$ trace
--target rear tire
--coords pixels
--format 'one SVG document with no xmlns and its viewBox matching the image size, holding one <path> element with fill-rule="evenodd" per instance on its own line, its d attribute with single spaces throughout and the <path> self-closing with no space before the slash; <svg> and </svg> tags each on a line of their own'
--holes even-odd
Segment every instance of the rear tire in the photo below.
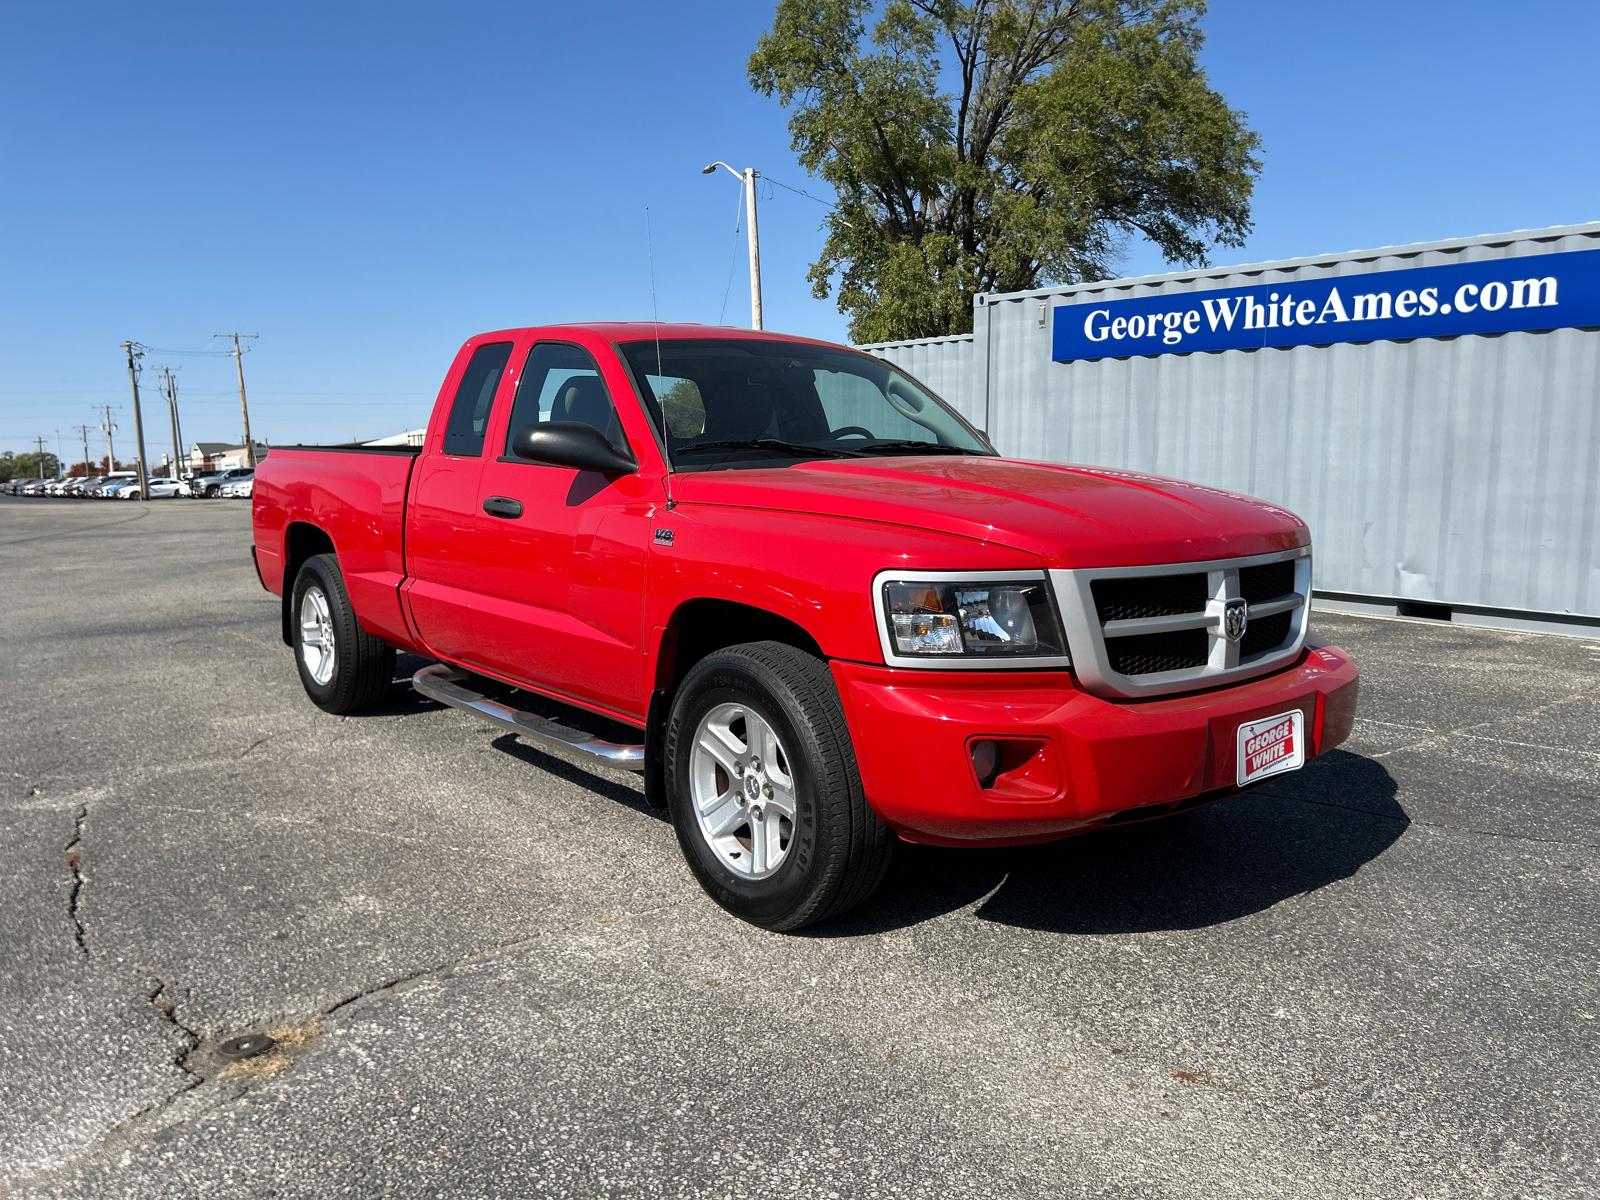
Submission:
<svg viewBox="0 0 1600 1200">
<path fill-rule="evenodd" d="M 361 628 L 350 603 L 335 554 L 320 554 L 307 559 L 297 574 L 292 595 L 291 624 L 296 664 L 307 695 L 317 706 L 330 713 L 347 714 L 370 708 L 387 698 L 394 676 L 395 648 Z"/>
<path fill-rule="evenodd" d="M 692 668 L 675 697 L 664 746 L 668 806 L 685 858 L 700 884 L 719 905 L 748 922 L 775 931 L 793 930 L 839 915 L 870 897 L 888 868 L 896 838 L 867 805 L 837 689 L 825 662 L 787 645 L 760 641 L 711 654 Z"/>
</svg>

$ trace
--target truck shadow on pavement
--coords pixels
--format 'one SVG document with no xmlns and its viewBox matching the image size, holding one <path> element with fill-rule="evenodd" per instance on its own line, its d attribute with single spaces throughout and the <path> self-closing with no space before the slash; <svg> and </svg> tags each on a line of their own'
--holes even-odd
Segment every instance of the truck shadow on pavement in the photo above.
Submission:
<svg viewBox="0 0 1600 1200">
<path fill-rule="evenodd" d="M 819 937 L 849 937 L 913 925 L 981 900 L 975 915 L 1000 924 L 1068 934 L 1125 934 L 1206 927 L 1242 917 L 1351 876 L 1397 841 L 1411 822 L 1396 800 L 1397 785 L 1382 764 L 1355 754 L 1334 750 L 1293 776 L 1201 810 L 1154 822 L 1100 831 L 1044 845 L 993 850 L 959 850 L 902 844 L 887 879 L 870 901 L 850 914 L 806 932 Z"/>
<path fill-rule="evenodd" d="M 604 773 L 579 767 L 520 740 L 512 733 L 496 733 L 488 723 L 469 715 L 457 714 L 488 738 L 493 748 L 557 778 L 661 821 L 667 819 L 665 812 L 648 806 L 643 795 L 642 776 L 616 772 L 630 782 L 622 782 Z M 479 677 L 473 685 L 485 694 L 524 710 L 559 721 L 604 739 L 626 743 L 637 739 L 637 732 L 608 719 Z M 421 695 L 410 687 L 414 672 L 437 661 L 403 652 L 398 655 L 394 680 L 386 702 L 358 715 L 363 716 L 391 716 L 404 713 L 448 709 L 448 705 Z"/>
<path fill-rule="evenodd" d="M 998 849 L 950 849 L 901 843 L 887 878 L 869 901 L 842 917 L 799 932 L 799 936 L 850 937 L 909 927 L 976 903 L 975 916 L 1001 924 L 1067 934 L 1121 934 L 1199 928 L 1227 922 L 1352 876 L 1400 838 L 1411 821 L 1396 799 L 1397 785 L 1382 763 L 1337 749 L 1311 762 L 1299 772 L 1212 806 L 1165 819 L 1097 831 L 1043 845 Z M 667 814 L 646 804 L 638 776 L 625 781 L 567 763 L 515 738 L 485 730 L 496 750 L 601 797 L 663 822 Z M 594 714 L 583 714 L 538 696 L 479 680 L 487 693 L 616 741 L 632 732 Z M 446 707 L 409 689 L 410 673 L 432 661 L 402 653 L 389 701 L 369 714 L 378 716 Z"/>
</svg>

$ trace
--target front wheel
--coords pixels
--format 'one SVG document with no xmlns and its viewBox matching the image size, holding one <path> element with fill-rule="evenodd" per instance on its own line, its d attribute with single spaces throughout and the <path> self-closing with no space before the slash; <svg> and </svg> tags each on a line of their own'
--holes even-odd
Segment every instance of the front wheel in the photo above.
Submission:
<svg viewBox="0 0 1600 1200">
<path fill-rule="evenodd" d="M 762 642 L 732 647 L 707 657 L 690 670 L 674 702 L 664 747 L 668 805 L 681 847 L 693 873 L 712 899 L 742 919 L 771 930 L 792 930 L 838 915 L 869 897 L 889 866 L 895 837 L 867 806 L 836 686 L 826 663 L 782 643 Z"/>
<path fill-rule="evenodd" d="M 331 713 L 346 714 L 373 707 L 387 695 L 393 680 L 395 652 L 392 646 L 362 629 L 353 612 L 335 554 L 320 554 L 307 559 L 297 574 L 292 597 L 293 641 L 299 675 L 307 695 L 319 707 Z"/>
</svg>

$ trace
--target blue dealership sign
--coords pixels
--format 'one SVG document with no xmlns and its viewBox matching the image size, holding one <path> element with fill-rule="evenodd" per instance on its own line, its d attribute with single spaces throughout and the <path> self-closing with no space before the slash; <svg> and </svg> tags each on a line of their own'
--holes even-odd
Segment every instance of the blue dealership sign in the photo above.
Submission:
<svg viewBox="0 0 1600 1200">
<path fill-rule="evenodd" d="M 1053 357 L 1057 361 L 1249 348 L 1433 337 L 1600 325 L 1600 249 L 1319 278 L 1302 278 L 1245 287 L 1152 295 L 1094 303 L 1081 302 L 1054 307 Z"/>
</svg>

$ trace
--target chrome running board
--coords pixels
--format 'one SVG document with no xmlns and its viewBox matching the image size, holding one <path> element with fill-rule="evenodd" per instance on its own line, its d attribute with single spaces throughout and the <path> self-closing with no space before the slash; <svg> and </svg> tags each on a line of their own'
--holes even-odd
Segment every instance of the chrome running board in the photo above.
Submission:
<svg viewBox="0 0 1600 1200">
<path fill-rule="evenodd" d="M 412 679 L 412 687 L 422 695 L 475 714 L 518 735 L 545 751 L 552 752 L 587 766 L 599 765 L 631 771 L 643 771 L 645 767 L 645 746 L 610 743 L 540 716 L 512 708 L 459 685 L 467 675 L 443 662 L 417 670 Z"/>
</svg>

